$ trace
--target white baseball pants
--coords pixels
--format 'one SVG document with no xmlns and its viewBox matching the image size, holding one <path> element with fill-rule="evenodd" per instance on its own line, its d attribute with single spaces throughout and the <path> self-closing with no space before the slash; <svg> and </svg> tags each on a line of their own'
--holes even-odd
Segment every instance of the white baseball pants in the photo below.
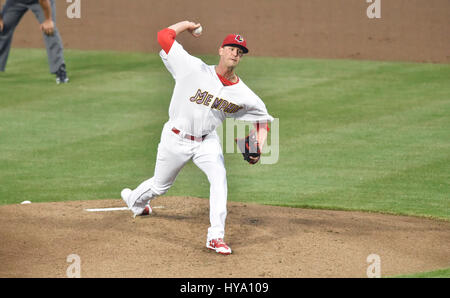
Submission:
<svg viewBox="0 0 450 298">
<path fill-rule="evenodd" d="M 210 183 L 210 226 L 208 230 L 207 241 L 218 238 L 224 238 L 225 223 L 227 212 L 227 184 L 223 153 L 219 138 L 215 132 L 211 133 L 201 142 L 189 140 L 183 137 L 183 132 L 176 134 L 172 131 L 172 127 L 170 123 L 166 123 L 163 129 L 160 142 L 158 146 L 157 158 L 153 177 L 141 183 L 137 188 L 133 190 L 130 196 L 130 202 L 134 202 L 134 208 L 144 208 L 147 203 L 158 196 L 165 194 L 173 184 L 179 172 L 188 161 L 192 159 L 195 165 L 205 173 Z"/>
</svg>

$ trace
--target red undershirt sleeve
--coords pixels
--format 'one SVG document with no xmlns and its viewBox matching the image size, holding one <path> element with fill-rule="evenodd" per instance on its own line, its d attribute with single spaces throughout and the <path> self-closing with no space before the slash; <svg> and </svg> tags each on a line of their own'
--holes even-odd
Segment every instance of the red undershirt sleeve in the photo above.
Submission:
<svg viewBox="0 0 450 298">
<path fill-rule="evenodd" d="M 176 32 L 172 29 L 166 28 L 158 32 L 157 37 L 158 42 L 163 50 L 168 54 L 175 40 L 176 34 Z"/>
</svg>

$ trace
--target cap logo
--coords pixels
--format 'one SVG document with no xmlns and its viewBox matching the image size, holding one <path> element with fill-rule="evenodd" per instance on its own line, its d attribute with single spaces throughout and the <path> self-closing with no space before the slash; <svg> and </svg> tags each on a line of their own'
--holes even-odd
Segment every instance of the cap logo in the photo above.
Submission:
<svg viewBox="0 0 450 298">
<path fill-rule="evenodd" d="M 244 40 L 244 38 L 240 35 L 236 35 L 235 40 L 240 43 L 242 43 Z"/>
</svg>

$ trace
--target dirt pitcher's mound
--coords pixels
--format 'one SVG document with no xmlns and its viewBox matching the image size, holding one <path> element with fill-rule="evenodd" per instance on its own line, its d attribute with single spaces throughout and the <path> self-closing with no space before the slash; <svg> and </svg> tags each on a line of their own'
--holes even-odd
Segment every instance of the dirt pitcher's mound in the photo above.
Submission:
<svg viewBox="0 0 450 298">
<path fill-rule="evenodd" d="M 382 276 L 433 270 L 450 266 L 450 222 L 410 217 L 353 212 L 314 210 L 266 206 L 229 202 L 226 238 L 234 253 L 229 256 L 222 256 L 205 248 L 206 234 L 209 223 L 209 203 L 207 199 L 184 197 L 162 197 L 152 202 L 155 208 L 153 215 L 133 219 L 130 211 L 88 212 L 88 208 L 124 207 L 121 200 L 82 201 L 54 203 L 34 203 L 27 205 L 0 206 L 0 277 L 65 277 L 72 260 L 66 258 L 74 253 L 80 257 L 81 277 L 296 277 L 365 277 L 369 263 L 366 258 L 371 254 L 377 254 L 380 258 L 380 267 Z"/>
</svg>

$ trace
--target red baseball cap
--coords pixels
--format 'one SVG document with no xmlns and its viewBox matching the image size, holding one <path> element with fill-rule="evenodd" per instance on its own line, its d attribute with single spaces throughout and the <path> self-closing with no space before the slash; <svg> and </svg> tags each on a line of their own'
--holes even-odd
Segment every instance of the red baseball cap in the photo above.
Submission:
<svg viewBox="0 0 450 298">
<path fill-rule="evenodd" d="M 240 35 L 232 34 L 228 34 L 223 41 L 222 46 L 222 47 L 227 46 L 236 46 L 242 49 L 244 53 L 248 53 L 249 51 L 247 47 L 246 40 Z"/>
</svg>

